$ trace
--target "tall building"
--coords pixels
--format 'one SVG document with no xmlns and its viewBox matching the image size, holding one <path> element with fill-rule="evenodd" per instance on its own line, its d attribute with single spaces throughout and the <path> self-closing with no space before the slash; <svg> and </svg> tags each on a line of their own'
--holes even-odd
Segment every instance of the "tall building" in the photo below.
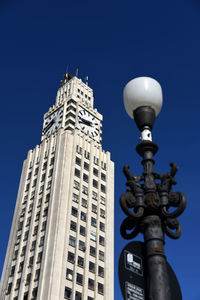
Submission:
<svg viewBox="0 0 200 300">
<path fill-rule="evenodd" d="M 110 158 L 110 153 L 103 150 L 101 145 L 102 125 L 102 117 L 93 106 L 93 90 L 80 79 L 67 73 L 62 80 L 57 95 L 55 103 L 44 116 L 41 143 L 28 152 L 27 158 L 24 162 L 9 241 L 1 281 L 0 300 L 60 300 L 64 299 L 81 300 L 114 300 L 114 294 L 114 223 L 114 164 Z"/>
</svg>

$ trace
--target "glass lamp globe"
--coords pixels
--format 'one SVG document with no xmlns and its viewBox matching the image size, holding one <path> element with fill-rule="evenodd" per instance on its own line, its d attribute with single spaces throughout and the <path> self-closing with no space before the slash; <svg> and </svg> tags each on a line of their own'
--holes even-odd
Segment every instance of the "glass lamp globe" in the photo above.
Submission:
<svg viewBox="0 0 200 300">
<path fill-rule="evenodd" d="M 162 105 L 163 98 L 162 95 L 162 89 L 160 85 L 155 79 L 148 77 L 138 77 L 128 82 L 125 87 L 124 90 L 123 94 L 124 98 L 124 104 L 126 111 L 131 118 L 134 118 L 134 112 L 137 108 L 146 106 L 147 107 L 151 107 L 154 111 L 156 116 L 158 115 L 161 109 Z"/>
</svg>

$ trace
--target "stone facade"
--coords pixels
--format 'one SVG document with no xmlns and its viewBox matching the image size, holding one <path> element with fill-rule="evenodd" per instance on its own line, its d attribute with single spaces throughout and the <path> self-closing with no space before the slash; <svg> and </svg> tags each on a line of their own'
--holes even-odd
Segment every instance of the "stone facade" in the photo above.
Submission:
<svg viewBox="0 0 200 300">
<path fill-rule="evenodd" d="M 102 117 L 93 106 L 93 90 L 75 76 L 66 73 L 57 94 L 56 103 L 44 116 L 41 144 L 28 152 L 27 158 L 24 162 L 8 246 L 1 281 L 0 300 L 7 300 L 59 300 L 63 299 L 82 300 L 114 300 L 114 164 L 110 158 L 110 153 L 102 150 L 101 143 Z"/>
</svg>

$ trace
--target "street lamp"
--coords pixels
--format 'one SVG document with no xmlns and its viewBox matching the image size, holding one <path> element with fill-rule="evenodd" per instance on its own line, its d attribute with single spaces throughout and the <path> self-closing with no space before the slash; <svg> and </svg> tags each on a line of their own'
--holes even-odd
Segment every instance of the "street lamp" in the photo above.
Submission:
<svg viewBox="0 0 200 300">
<path fill-rule="evenodd" d="M 171 238 L 176 239 L 180 237 L 181 233 L 181 226 L 179 222 L 176 218 L 184 211 L 186 204 L 186 199 L 183 193 L 172 191 L 172 185 L 176 184 L 174 177 L 177 171 L 177 166 L 173 163 L 170 164 L 171 168 L 170 172 L 166 174 L 157 174 L 153 168 L 154 162 L 153 157 L 158 150 L 157 144 L 152 141 L 151 131 L 156 117 L 160 112 L 162 105 L 162 90 L 160 84 L 154 79 L 147 77 L 141 77 L 132 80 L 124 87 L 124 102 L 125 108 L 129 116 L 135 120 L 137 126 L 141 132 L 141 141 L 136 148 L 137 153 L 143 158 L 142 163 L 144 170 L 142 176 L 135 176 L 130 173 L 129 166 L 124 166 L 123 171 L 127 179 L 126 185 L 130 188 L 120 198 L 120 204 L 127 217 L 122 223 L 120 230 L 122 236 L 126 239 L 134 239 L 140 231 L 144 236 L 145 250 L 145 257 L 147 269 L 147 299 L 156 300 L 168 300 L 172 299 L 172 291 L 170 291 L 170 287 L 167 269 L 166 257 L 164 253 L 164 234 L 166 234 Z M 171 207 L 176 208 L 171 211 Z"/>
</svg>

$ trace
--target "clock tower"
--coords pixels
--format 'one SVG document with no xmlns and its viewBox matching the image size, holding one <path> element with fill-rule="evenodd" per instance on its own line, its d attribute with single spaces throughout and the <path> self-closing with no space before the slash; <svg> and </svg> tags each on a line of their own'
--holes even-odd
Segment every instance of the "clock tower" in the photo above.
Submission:
<svg viewBox="0 0 200 300">
<path fill-rule="evenodd" d="M 44 116 L 42 132 L 40 145 L 29 151 L 23 166 L 11 231 L 1 280 L 0 299 L 5 300 L 60 300 L 64 299 L 79 300 L 114 300 L 114 294 L 114 194 L 114 164 L 110 158 L 110 153 L 102 150 L 102 117 L 93 106 L 94 105 L 93 90 L 79 78 L 66 73 L 58 90 L 55 103 Z"/>
</svg>

